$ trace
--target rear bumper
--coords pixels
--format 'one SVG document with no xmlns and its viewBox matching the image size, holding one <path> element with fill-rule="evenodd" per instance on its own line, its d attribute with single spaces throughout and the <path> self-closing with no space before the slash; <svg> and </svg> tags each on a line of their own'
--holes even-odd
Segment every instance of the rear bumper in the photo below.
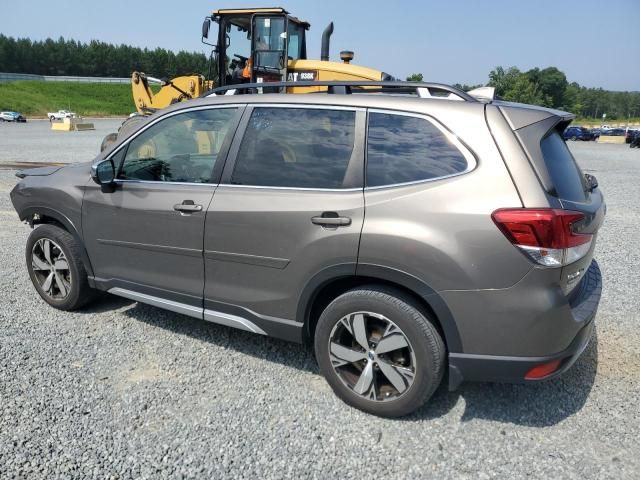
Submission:
<svg viewBox="0 0 640 480">
<path fill-rule="evenodd" d="M 567 348 L 555 354 L 540 356 L 499 356 L 475 354 L 455 353 L 449 353 L 449 389 L 454 390 L 464 381 L 508 382 L 512 383 L 533 382 L 550 379 L 560 375 L 571 367 L 584 351 L 592 337 L 595 326 L 594 320 L 600 300 L 602 285 L 602 276 L 597 262 L 593 260 L 588 270 L 578 286 L 571 296 L 570 303 L 571 320 L 583 326 L 577 333 Z M 525 376 L 532 367 L 559 359 L 560 367 L 548 376 L 534 380 L 525 380 Z"/>
</svg>

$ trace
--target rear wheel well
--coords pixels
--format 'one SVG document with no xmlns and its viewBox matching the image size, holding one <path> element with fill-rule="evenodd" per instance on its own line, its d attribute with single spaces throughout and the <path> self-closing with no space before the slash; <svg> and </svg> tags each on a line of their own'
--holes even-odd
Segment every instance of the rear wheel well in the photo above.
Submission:
<svg viewBox="0 0 640 480">
<path fill-rule="evenodd" d="M 433 323 L 446 345 L 446 338 L 440 321 L 431 306 L 421 297 L 410 289 L 396 283 L 378 278 L 365 276 L 352 276 L 336 279 L 324 285 L 315 293 L 310 302 L 305 319 L 304 333 L 305 341 L 312 344 L 318 319 L 324 310 L 335 298 L 352 289 L 364 286 L 373 286 L 389 288 L 402 294 L 412 301 L 415 307 L 422 311 Z"/>
</svg>

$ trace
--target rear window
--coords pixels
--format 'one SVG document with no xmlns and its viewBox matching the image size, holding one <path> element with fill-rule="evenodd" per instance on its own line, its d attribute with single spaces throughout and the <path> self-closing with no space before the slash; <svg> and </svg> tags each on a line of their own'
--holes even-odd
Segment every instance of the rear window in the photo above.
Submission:
<svg viewBox="0 0 640 480">
<path fill-rule="evenodd" d="M 541 140 L 541 149 L 546 167 L 555 189 L 555 194 L 558 198 L 576 202 L 582 202 L 586 200 L 586 187 L 583 173 L 580 169 L 562 137 L 555 131 Z"/>
</svg>

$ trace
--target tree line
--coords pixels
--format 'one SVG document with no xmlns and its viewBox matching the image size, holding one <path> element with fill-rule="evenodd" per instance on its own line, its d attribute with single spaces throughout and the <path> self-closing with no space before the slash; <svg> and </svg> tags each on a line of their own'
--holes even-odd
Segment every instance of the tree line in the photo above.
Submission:
<svg viewBox="0 0 640 480">
<path fill-rule="evenodd" d="M 172 77 L 189 74 L 206 74 L 208 67 L 207 57 L 201 53 L 181 51 L 177 53 L 161 48 L 152 49 L 132 47 L 123 44 L 116 45 L 95 40 L 85 43 L 73 40 L 65 40 L 62 36 L 58 40 L 48 39 L 41 41 L 33 41 L 27 38 L 14 38 L 0 34 L 0 72 L 23 73 L 45 75 L 98 76 L 113 77 L 129 77 L 133 71 L 143 71 L 156 77 Z"/>
<path fill-rule="evenodd" d="M 590 88 L 582 86 L 575 82 L 569 83 L 564 73 L 556 67 L 536 68 L 523 72 L 516 67 L 506 68 L 499 66 L 489 72 L 487 86 L 495 87 L 498 98 L 510 101 L 549 107 L 571 112 L 580 117 L 598 119 L 605 113 L 607 119 L 616 120 L 623 120 L 640 116 L 640 92 L 624 92 L 610 91 L 599 88 Z M 413 74 L 406 78 L 411 81 L 422 81 L 422 74 Z M 468 90 L 484 85 L 465 85 L 455 84 L 464 90 Z"/>
</svg>

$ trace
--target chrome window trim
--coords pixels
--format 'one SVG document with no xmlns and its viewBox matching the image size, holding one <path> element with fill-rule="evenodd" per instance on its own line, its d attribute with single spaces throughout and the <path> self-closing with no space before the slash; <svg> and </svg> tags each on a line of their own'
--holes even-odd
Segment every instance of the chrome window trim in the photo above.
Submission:
<svg viewBox="0 0 640 480">
<path fill-rule="evenodd" d="M 251 103 L 246 105 L 252 107 L 255 109 L 263 107 L 272 108 L 285 108 L 308 109 L 328 110 L 357 111 L 364 112 L 368 109 L 365 107 L 348 106 L 327 104 L 328 105 L 320 104 L 294 103 Z"/>
<path fill-rule="evenodd" d="M 130 179 L 114 179 L 114 183 L 137 183 L 146 184 L 169 185 L 182 185 L 208 187 L 217 187 L 217 184 L 213 183 L 195 182 L 179 182 L 157 181 L 144 180 Z"/>
<path fill-rule="evenodd" d="M 321 188 L 299 187 L 289 187 L 267 186 L 240 185 L 232 184 L 222 184 L 222 183 L 217 186 L 220 187 L 241 188 L 250 189 L 259 189 L 282 190 L 309 191 L 336 192 L 360 192 L 364 189 L 361 187 L 353 188 L 337 189 Z"/>
<path fill-rule="evenodd" d="M 375 113 L 404 116 L 418 118 L 425 120 L 437 128 L 462 154 L 467 162 L 467 167 L 464 171 L 452 174 L 420 180 L 384 185 L 370 187 L 365 185 L 364 191 L 376 190 L 421 184 L 448 179 L 464 175 L 476 169 L 478 164 L 476 156 L 460 139 L 460 138 L 435 118 L 427 114 L 404 111 L 381 109 L 373 109 L 368 109 L 368 113 Z M 367 136 L 368 134 L 368 126 L 369 122 L 367 117 Z M 365 166 L 365 182 L 366 180 L 366 164 Z"/>
</svg>

